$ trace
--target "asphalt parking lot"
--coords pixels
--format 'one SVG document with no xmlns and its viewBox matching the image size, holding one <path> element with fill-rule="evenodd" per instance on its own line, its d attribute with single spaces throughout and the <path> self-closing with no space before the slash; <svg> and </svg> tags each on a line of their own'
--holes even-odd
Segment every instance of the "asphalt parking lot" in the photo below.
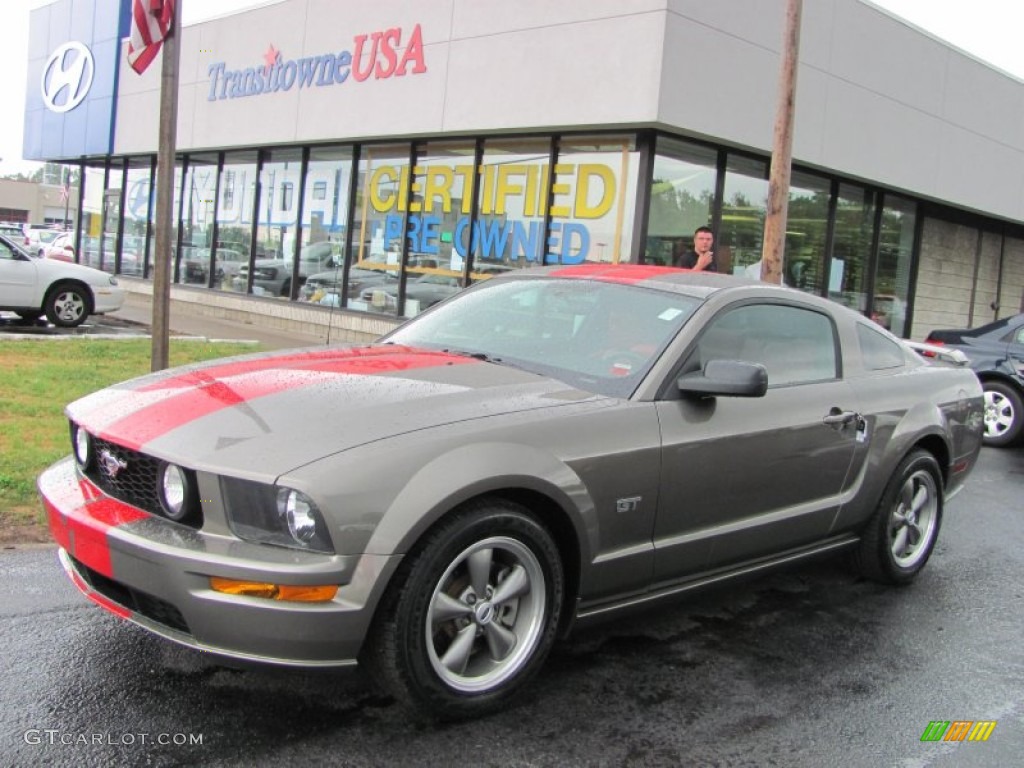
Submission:
<svg viewBox="0 0 1024 768">
<path fill-rule="evenodd" d="M 149 336 L 148 326 L 112 315 L 91 316 L 85 323 L 75 328 L 60 328 L 49 323 L 44 319 L 26 322 L 12 313 L 0 312 L 0 338 L 15 337 L 43 338 L 47 337 L 118 336 Z"/>
</svg>

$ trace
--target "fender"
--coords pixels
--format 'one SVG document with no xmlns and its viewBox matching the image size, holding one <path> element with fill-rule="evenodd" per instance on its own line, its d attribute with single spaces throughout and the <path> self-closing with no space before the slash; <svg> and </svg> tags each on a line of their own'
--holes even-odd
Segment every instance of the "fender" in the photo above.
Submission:
<svg viewBox="0 0 1024 768">
<path fill-rule="evenodd" d="M 598 546 L 598 532 L 594 502 L 579 476 L 555 456 L 532 445 L 503 442 L 485 442 L 459 446 L 433 459 L 418 470 L 395 497 L 375 528 L 367 547 L 369 553 L 407 553 L 432 525 L 459 504 L 491 492 L 510 489 L 523 489 L 541 494 L 549 499 L 565 513 L 573 526 L 580 549 L 580 563 L 590 562 Z M 417 520 L 413 526 L 409 527 L 409 520 Z"/>
</svg>

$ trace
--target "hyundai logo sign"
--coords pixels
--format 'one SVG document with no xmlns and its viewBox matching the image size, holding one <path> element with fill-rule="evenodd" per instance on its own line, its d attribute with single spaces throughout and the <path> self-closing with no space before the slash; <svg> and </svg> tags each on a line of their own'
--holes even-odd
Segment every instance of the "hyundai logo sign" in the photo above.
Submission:
<svg viewBox="0 0 1024 768">
<path fill-rule="evenodd" d="M 41 82 L 42 97 L 47 108 L 56 113 L 62 113 L 72 110 L 84 100 L 92 83 L 95 70 L 93 55 L 85 45 L 79 42 L 68 42 L 59 47 L 51 55 L 44 66 Z"/>
</svg>

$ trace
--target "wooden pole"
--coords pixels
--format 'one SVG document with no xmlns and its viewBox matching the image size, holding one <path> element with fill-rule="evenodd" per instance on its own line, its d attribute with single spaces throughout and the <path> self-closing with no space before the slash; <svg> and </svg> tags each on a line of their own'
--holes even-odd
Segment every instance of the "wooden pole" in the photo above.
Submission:
<svg viewBox="0 0 1024 768">
<path fill-rule="evenodd" d="M 167 369 L 169 362 L 169 302 L 172 256 L 172 224 L 174 188 L 178 83 L 182 0 L 175 3 L 173 23 L 169 34 L 162 43 L 162 64 L 157 168 L 155 245 L 152 306 L 152 334 L 151 371 Z"/>
<path fill-rule="evenodd" d="M 792 138 L 796 96 L 796 88 L 802 0 L 787 0 L 787 7 L 779 82 L 767 205 L 763 243 L 761 280 L 781 285 L 788 210 L 792 155 Z"/>
</svg>

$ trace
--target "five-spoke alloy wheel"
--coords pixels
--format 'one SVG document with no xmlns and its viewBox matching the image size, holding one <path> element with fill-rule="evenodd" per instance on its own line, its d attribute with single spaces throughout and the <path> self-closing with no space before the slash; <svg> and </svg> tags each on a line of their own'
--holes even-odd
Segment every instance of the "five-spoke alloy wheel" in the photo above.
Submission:
<svg viewBox="0 0 1024 768">
<path fill-rule="evenodd" d="M 552 535 L 525 508 L 502 499 L 473 502 L 441 522 L 407 558 L 380 608 L 362 658 L 377 679 L 402 703 L 440 719 L 458 719 L 483 715 L 503 706 L 536 673 L 554 642 L 564 600 L 564 576 L 559 552 Z"/>
<path fill-rule="evenodd" d="M 857 557 L 858 564 L 865 575 L 878 581 L 900 584 L 910 582 L 924 566 L 931 554 L 938 535 L 942 511 L 942 486 L 941 475 L 937 462 L 931 454 L 922 450 L 914 450 L 902 461 L 887 486 L 877 510 L 866 528 Z"/>
<path fill-rule="evenodd" d="M 983 440 L 986 445 L 1000 447 L 1009 445 L 1017 441 L 1024 429 L 1024 407 L 1020 393 L 1011 385 L 997 381 L 985 381 L 984 386 L 984 429 Z"/>
</svg>

